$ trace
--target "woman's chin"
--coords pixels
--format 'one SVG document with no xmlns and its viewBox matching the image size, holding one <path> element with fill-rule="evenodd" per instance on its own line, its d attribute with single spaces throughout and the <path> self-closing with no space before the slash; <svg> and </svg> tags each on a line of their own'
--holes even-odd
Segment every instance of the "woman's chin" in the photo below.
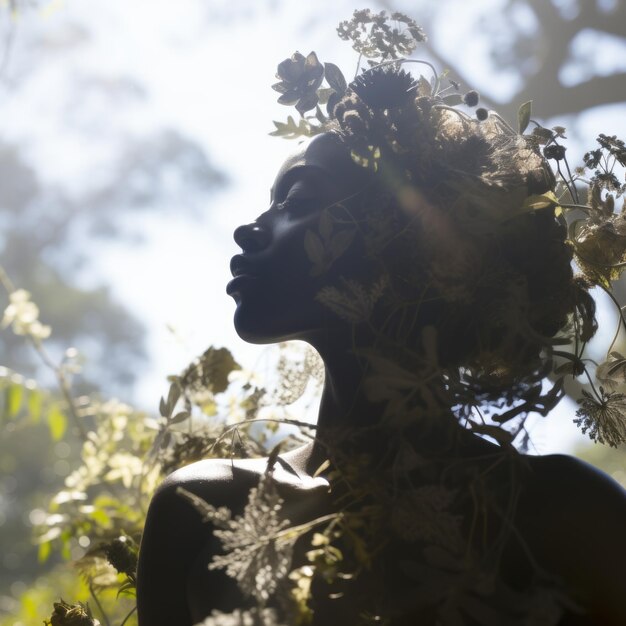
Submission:
<svg viewBox="0 0 626 626">
<path fill-rule="evenodd" d="M 235 330 L 240 338 L 245 341 L 252 344 L 266 344 L 275 343 L 286 340 L 290 338 L 290 333 L 286 333 L 276 324 L 275 317 L 267 315 L 259 311 L 256 307 L 253 309 L 240 301 L 237 306 L 234 316 L 234 324 Z"/>
</svg>

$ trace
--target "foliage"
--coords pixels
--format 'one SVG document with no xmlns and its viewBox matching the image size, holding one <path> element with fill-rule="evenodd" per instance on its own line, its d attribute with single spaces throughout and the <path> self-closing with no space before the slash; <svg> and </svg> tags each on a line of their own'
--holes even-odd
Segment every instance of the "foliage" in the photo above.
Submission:
<svg viewBox="0 0 626 626">
<path fill-rule="evenodd" d="M 158 417 L 150 416 L 114 399 L 104 401 L 85 396 L 73 397 L 68 363 L 54 364 L 44 348 L 48 335 L 38 318 L 38 309 L 24 289 L 15 289 L 1 269 L 0 276 L 10 298 L 4 320 L 30 342 L 42 358 L 56 373 L 61 395 L 39 388 L 36 383 L 4 368 L 0 380 L 3 417 L 15 424 L 46 421 L 52 442 L 71 438 L 78 432 L 82 440 L 79 464 L 64 478 L 64 486 L 50 500 L 47 514 L 35 529 L 40 561 L 44 562 L 56 553 L 73 560 L 85 584 L 84 591 L 79 593 L 80 585 L 63 592 L 72 594 L 74 603 L 57 600 L 49 625 L 81 626 L 117 623 L 132 624 L 134 608 L 119 597 L 134 597 L 137 553 L 148 505 L 155 488 L 168 472 L 191 462 L 208 457 L 222 458 L 234 453 L 256 456 L 266 454 L 279 421 L 308 428 L 308 424 L 289 419 L 287 407 L 305 394 L 310 380 L 320 385 L 319 367 L 309 351 L 302 354 L 299 362 L 293 360 L 293 348 L 282 347 L 279 352 L 277 380 L 264 387 L 252 384 L 227 349 L 211 347 L 179 375 L 170 377 L 169 394 L 161 399 Z M 28 590 L 22 599 L 24 618 L 32 619 L 37 596 Z M 281 509 L 277 501 L 268 513 Z M 300 438 L 288 435 L 292 445 Z M 95 618 L 85 603 L 90 601 Z M 83 555 L 76 559 L 77 549 Z"/>
</svg>

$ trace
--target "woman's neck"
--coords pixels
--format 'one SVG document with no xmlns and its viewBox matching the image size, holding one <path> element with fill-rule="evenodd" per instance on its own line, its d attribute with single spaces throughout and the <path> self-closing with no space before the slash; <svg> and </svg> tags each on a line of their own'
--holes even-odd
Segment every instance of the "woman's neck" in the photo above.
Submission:
<svg viewBox="0 0 626 626">
<path fill-rule="evenodd" d="M 326 377 L 320 405 L 315 441 L 311 456 L 311 464 L 316 469 L 325 459 L 338 455 L 364 453 L 379 459 L 393 452 L 394 441 L 410 441 L 412 448 L 436 453 L 460 444 L 457 438 L 475 440 L 457 424 L 450 410 L 442 406 L 440 410 L 431 408 L 420 420 L 411 420 L 408 414 L 405 423 L 401 415 L 393 416 L 389 424 L 389 432 L 383 432 L 385 423 L 383 417 L 390 407 L 387 400 L 374 401 L 371 396 L 372 385 L 368 379 L 371 373 L 368 359 L 355 353 L 354 345 L 347 345 L 338 337 L 326 336 L 324 342 L 312 342 L 324 361 Z M 412 393 L 412 401 L 419 403 L 416 393 Z M 394 362 L 387 353 L 385 359 Z M 397 411 L 402 411 L 401 402 Z"/>
</svg>

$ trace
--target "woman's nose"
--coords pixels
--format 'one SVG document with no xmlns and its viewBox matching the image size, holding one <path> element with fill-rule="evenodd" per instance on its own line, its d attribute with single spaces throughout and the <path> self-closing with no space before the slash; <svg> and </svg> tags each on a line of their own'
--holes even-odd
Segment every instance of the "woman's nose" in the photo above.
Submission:
<svg viewBox="0 0 626 626">
<path fill-rule="evenodd" d="M 249 224 L 243 225 L 235 229 L 233 237 L 236 243 L 241 247 L 244 252 L 257 252 L 263 249 L 269 244 L 270 238 L 268 231 L 261 226 L 257 221 Z"/>
</svg>

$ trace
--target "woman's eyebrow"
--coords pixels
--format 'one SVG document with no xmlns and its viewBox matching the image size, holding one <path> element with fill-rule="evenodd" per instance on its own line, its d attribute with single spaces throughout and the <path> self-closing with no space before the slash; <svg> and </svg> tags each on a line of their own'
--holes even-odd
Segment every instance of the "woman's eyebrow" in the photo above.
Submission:
<svg viewBox="0 0 626 626">
<path fill-rule="evenodd" d="M 312 179 L 322 184 L 326 183 L 328 184 L 332 183 L 330 173 L 321 167 L 312 165 L 299 165 L 288 170 L 276 183 L 274 187 L 270 191 L 272 199 L 281 198 L 286 195 L 287 191 L 297 182 L 301 180 Z"/>
</svg>

